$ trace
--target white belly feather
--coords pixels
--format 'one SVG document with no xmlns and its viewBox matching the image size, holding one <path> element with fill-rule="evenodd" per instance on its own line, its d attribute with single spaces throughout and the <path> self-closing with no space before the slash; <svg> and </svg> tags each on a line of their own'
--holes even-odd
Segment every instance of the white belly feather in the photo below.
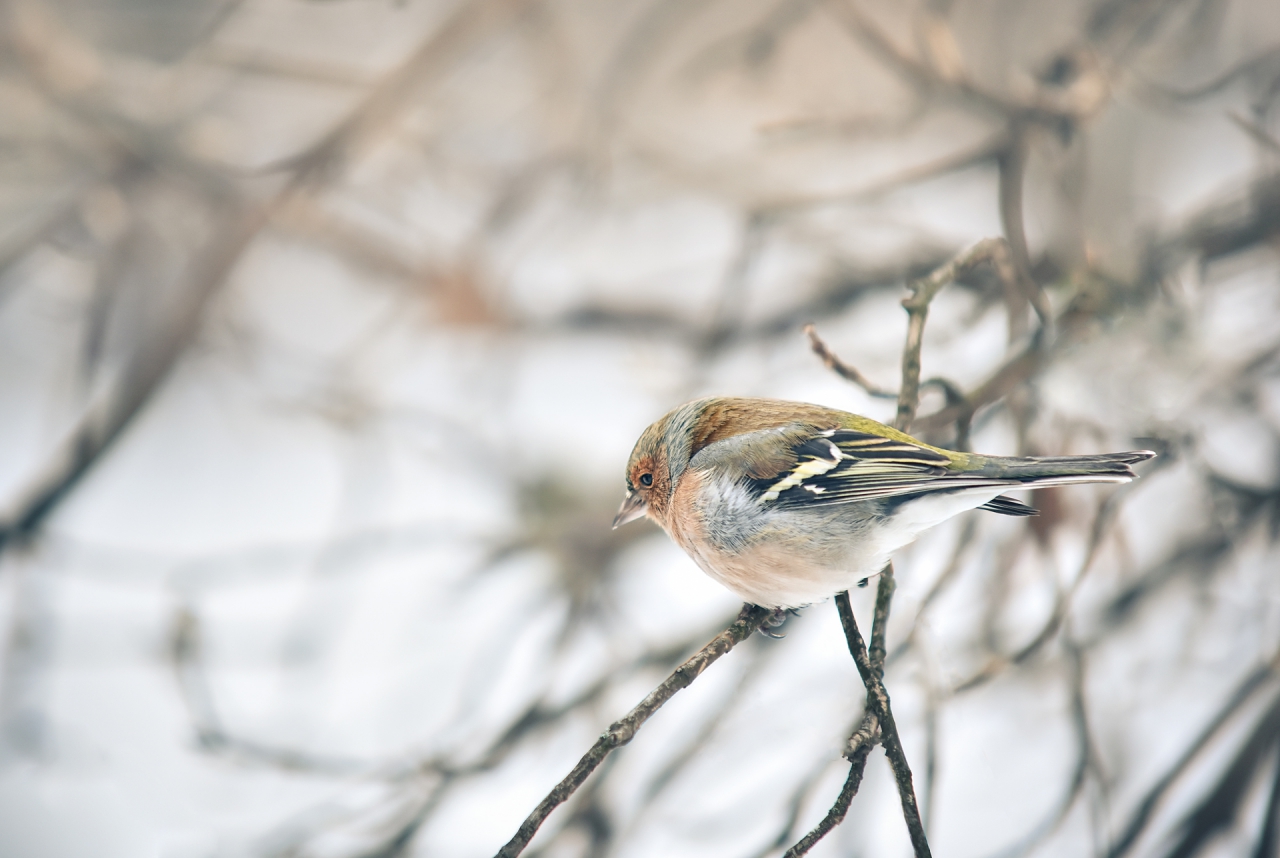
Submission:
<svg viewBox="0 0 1280 858">
<path fill-rule="evenodd" d="M 797 607 L 821 601 L 880 571 L 896 550 L 912 542 L 923 530 L 994 499 L 1002 490 L 997 486 L 927 494 L 898 505 L 887 519 L 875 514 L 869 505 L 861 503 L 815 507 L 766 510 L 737 485 L 716 485 L 709 480 L 698 494 L 697 534 L 672 527 L 671 535 L 708 575 L 748 602 L 768 607 Z M 703 522 L 720 522 L 716 532 L 706 532 Z"/>
</svg>

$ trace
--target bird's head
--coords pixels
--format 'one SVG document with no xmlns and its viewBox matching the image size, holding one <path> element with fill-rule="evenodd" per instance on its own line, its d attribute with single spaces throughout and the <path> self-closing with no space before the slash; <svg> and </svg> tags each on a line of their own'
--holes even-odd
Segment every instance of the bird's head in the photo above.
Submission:
<svg viewBox="0 0 1280 858">
<path fill-rule="evenodd" d="M 613 523 L 615 528 L 646 515 L 660 522 L 664 519 L 673 489 L 673 482 L 669 460 L 668 446 L 664 438 L 665 417 L 647 428 L 635 445 L 628 462 L 626 472 L 626 494 Z"/>
<path fill-rule="evenodd" d="M 676 408 L 645 429 L 632 451 L 626 470 L 626 494 L 613 524 L 615 528 L 646 515 L 661 525 L 665 522 L 674 489 L 689 462 L 693 450 L 695 429 L 710 400 L 697 400 Z"/>
</svg>

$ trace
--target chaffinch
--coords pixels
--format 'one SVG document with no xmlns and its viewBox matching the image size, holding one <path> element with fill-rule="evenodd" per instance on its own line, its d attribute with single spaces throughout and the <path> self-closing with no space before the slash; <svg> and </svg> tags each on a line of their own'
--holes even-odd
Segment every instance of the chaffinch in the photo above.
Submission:
<svg viewBox="0 0 1280 858">
<path fill-rule="evenodd" d="M 798 607 L 820 601 L 883 569 L 893 552 L 914 540 L 920 532 L 964 511 L 976 508 L 1013 516 L 1036 514 L 1033 508 L 1000 493 L 1013 488 L 1037 488 L 1087 482 L 1128 482 L 1136 477 L 1129 465 L 1155 456 L 1149 451 L 1052 458 L 997 457 L 944 450 L 870 419 L 822 406 L 787 401 L 725 397 L 700 399 L 674 409 L 643 431 L 628 461 L 626 496 L 612 526 L 616 528 L 647 514 L 708 574 L 749 603 L 777 609 Z"/>
</svg>

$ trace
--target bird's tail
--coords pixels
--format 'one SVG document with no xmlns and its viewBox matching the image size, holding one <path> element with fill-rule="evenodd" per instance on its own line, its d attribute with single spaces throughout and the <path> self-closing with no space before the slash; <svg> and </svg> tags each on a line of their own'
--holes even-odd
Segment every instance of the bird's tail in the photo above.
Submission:
<svg viewBox="0 0 1280 858">
<path fill-rule="evenodd" d="M 1080 483 L 1103 482 L 1125 483 L 1137 477 L 1131 465 L 1155 457 L 1155 452 L 1145 450 L 1086 456 L 1029 458 L 1005 457 L 989 457 L 975 473 L 1000 478 L 1014 480 L 1028 488 L 1048 487 Z"/>
</svg>

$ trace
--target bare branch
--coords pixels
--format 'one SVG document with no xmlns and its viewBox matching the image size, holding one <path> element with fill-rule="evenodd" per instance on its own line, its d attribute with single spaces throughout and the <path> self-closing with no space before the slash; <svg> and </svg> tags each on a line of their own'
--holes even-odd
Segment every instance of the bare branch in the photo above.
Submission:
<svg viewBox="0 0 1280 858">
<path fill-rule="evenodd" d="M 915 854 L 919 858 L 928 858 L 931 854 L 921 820 L 910 771 L 891 709 L 888 695 L 882 681 L 883 663 L 873 663 L 857 627 L 847 590 L 836 595 L 836 603 L 850 650 L 868 693 L 868 700 L 881 725 L 886 753 L 897 782 L 904 815 Z M 883 601 L 886 614 L 893 589 L 892 584 L 885 586 L 885 578 L 891 579 L 891 571 L 887 570 L 877 597 L 877 614 Z"/>
<path fill-rule="evenodd" d="M 524 850 L 550 813 L 572 795 L 613 750 L 630 742 L 643 724 L 676 693 L 689 685 L 711 664 L 758 629 L 770 612 L 758 606 L 745 605 L 734 623 L 676 669 L 671 675 L 625 716 L 612 724 L 570 772 L 542 801 L 526 819 L 512 838 L 496 853 L 496 858 L 514 858 Z"/>
<path fill-rule="evenodd" d="M 868 379 L 855 367 L 841 360 L 827 345 L 817 333 L 813 324 L 806 324 L 802 330 L 808 337 L 813 351 L 826 367 L 841 377 L 857 385 L 873 397 L 896 399 L 897 393 L 881 387 Z"/>
<path fill-rule="evenodd" d="M 912 776 L 893 717 L 883 679 L 888 618 L 896 584 L 891 563 L 882 571 L 877 591 L 870 651 L 866 647 L 855 622 L 847 590 L 836 595 L 836 603 L 849 647 L 867 690 L 866 711 L 879 725 L 869 730 L 867 720 L 850 740 L 849 758 L 852 766 L 844 788 L 823 821 L 787 855 L 801 855 L 842 821 L 859 784 L 866 759 L 867 737 L 880 732 L 897 783 L 904 816 L 917 858 L 929 858 L 930 852 L 912 782 Z M 905 431 L 909 426 L 919 403 L 920 352 L 928 305 L 940 289 L 976 265 L 1008 250 L 1004 239 L 988 239 L 972 247 L 929 275 L 908 285 L 913 294 L 902 302 L 909 315 L 907 340 L 903 352 L 903 383 L 898 395 L 898 411 L 894 426 Z M 843 365 L 808 325 L 805 330 L 817 355 L 839 375 L 867 387 L 859 373 Z M 967 434 L 967 420 L 961 431 Z"/>
<path fill-rule="evenodd" d="M 960 278 L 980 264 L 997 260 L 1008 250 L 1004 239 L 992 238 L 979 241 L 927 276 L 907 284 L 912 294 L 901 302 L 908 313 L 908 332 L 903 354 L 902 384 L 899 392 L 897 413 L 894 423 L 895 427 L 903 431 L 908 431 L 914 419 L 919 403 L 922 337 L 930 303 L 942 288 Z"/>
<path fill-rule="evenodd" d="M 874 716 L 869 713 L 863 718 L 863 724 L 850 740 L 851 746 L 847 756 L 851 764 L 846 780 L 835 802 L 819 824 L 786 852 L 782 858 L 796 858 L 805 854 L 828 833 L 842 822 L 860 785 L 869 755 L 878 737 L 873 735 Z"/>
<path fill-rule="evenodd" d="M 792 858 L 805 854 L 818 842 L 843 821 L 853 798 L 859 788 L 870 751 L 882 741 L 881 721 L 873 707 L 869 689 L 862 719 L 847 742 L 844 756 L 850 763 L 850 769 L 843 787 L 835 802 L 817 826 L 785 853 L 784 858 Z M 875 618 L 873 622 L 873 651 L 879 653 L 879 661 L 874 654 L 871 659 L 877 670 L 883 671 L 884 649 L 884 629 L 887 622 L 888 610 L 894 588 L 891 568 L 887 568 L 878 587 Z M 842 594 L 847 600 L 847 591 Z"/>
</svg>

